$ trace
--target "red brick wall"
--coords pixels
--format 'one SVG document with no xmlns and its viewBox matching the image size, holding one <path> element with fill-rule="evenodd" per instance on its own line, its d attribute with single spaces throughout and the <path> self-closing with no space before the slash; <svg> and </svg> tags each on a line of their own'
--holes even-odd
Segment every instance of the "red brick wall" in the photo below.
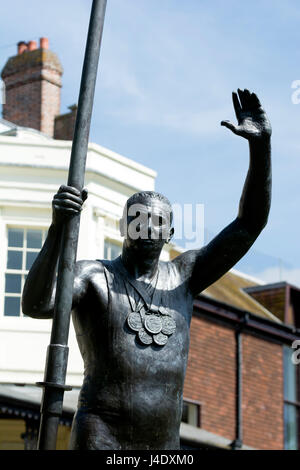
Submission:
<svg viewBox="0 0 300 470">
<path fill-rule="evenodd" d="M 283 449 L 284 442 L 283 437 L 283 361 L 282 346 L 248 335 L 243 335 L 243 408 L 244 430 L 244 441 L 247 445 L 261 449 Z"/>
<path fill-rule="evenodd" d="M 40 130 L 41 113 L 41 108 L 40 104 L 41 98 L 41 81 L 28 82 L 27 80 L 24 84 L 23 78 L 23 74 L 18 73 L 11 77 L 9 81 L 6 81 L 6 102 L 3 106 L 3 117 L 7 120 L 21 126 L 34 128 L 35 129 Z"/>
<path fill-rule="evenodd" d="M 47 79 L 42 81 L 41 106 L 41 119 L 40 130 L 48 135 L 53 136 L 54 134 L 54 124 L 55 118 L 60 112 L 60 87 L 58 84 L 60 79 L 59 75 L 56 71 L 50 70 L 44 71 L 43 72 L 43 77 Z"/>
<path fill-rule="evenodd" d="M 60 87 L 58 84 L 61 76 L 54 70 L 46 70 L 28 69 L 26 73 L 20 72 L 6 79 L 6 103 L 3 107 L 3 117 L 7 120 L 21 126 L 33 128 L 41 131 L 53 137 L 54 129 L 54 117 L 60 113 Z"/>
<path fill-rule="evenodd" d="M 233 331 L 213 323 L 194 317 L 191 326 L 191 338 L 189 359 L 185 383 L 184 396 L 187 399 L 193 399 L 201 402 L 201 427 L 206 430 L 233 440 L 235 437 L 235 398 L 234 394 L 235 388 L 235 337 Z"/>
<path fill-rule="evenodd" d="M 189 358 L 184 391 L 184 398 L 201 402 L 201 428 L 232 440 L 235 438 L 235 387 L 236 375 L 235 352 L 235 335 L 233 330 L 195 316 L 192 321 L 191 328 L 191 340 Z M 282 346 L 243 333 L 242 337 L 243 351 L 243 430 L 244 444 L 259 449 L 283 449 L 283 389 Z"/>
</svg>

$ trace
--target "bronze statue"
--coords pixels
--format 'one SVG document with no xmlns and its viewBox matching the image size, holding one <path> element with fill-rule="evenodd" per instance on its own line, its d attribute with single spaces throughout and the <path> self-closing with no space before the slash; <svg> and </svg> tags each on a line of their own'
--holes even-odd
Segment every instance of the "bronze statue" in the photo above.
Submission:
<svg viewBox="0 0 300 470">
<path fill-rule="evenodd" d="M 189 348 L 189 329 L 193 308 L 194 297 L 226 273 L 250 248 L 266 224 L 270 207 L 271 191 L 270 137 L 271 126 L 257 96 L 247 90 L 238 90 L 238 94 L 233 93 L 233 103 L 238 123 L 237 127 L 228 121 L 221 121 L 222 125 L 248 140 L 250 151 L 250 164 L 236 219 L 203 248 L 186 252 L 169 262 L 158 261 L 164 244 L 173 236 L 171 206 L 167 199 L 155 192 L 138 192 L 128 200 L 120 224 L 121 234 L 125 237 L 121 256 L 115 260 L 80 261 L 76 263 L 72 315 L 79 346 L 84 362 L 84 380 L 71 432 L 70 449 L 126 450 L 137 449 L 179 449 L 179 430 L 181 418 L 183 388 Z M 87 194 L 69 186 L 61 186 L 53 201 L 53 219 L 44 245 L 28 275 L 23 294 L 23 313 L 35 318 L 52 318 L 54 305 L 55 275 L 63 225 L 66 218 L 76 216 L 81 210 Z M 132 236 L 129 228 L 142 214 L 145 222 L 136 224 L 138 236 Z M 139 208 L 139 213 L 131 214 L 130 209 L 135 203 Z"/>
</svg>

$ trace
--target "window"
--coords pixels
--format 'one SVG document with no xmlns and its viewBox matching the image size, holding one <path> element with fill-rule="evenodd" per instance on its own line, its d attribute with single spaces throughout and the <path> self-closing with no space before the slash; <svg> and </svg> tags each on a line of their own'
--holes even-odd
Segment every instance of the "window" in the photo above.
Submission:
<svg viewBox="0 0 300 470">
<path fill-rule="evenodd" d="M 22 316 L 21 307 L 21 296 L 26 276 L 37 256 L 44 242 L 46 231 L 41 229 L 25 228 L 16 228 L 8 227 L 7 232 L 8 245 L 7 252 L 7 259 L 5 275 L 4 308 L 4 315 L 12 317 Z"/>
<path fill-rule="evenodd" d="M 184 400 L 183 402 L 182 417 L 182 422 L 189 424 L 196 427 L 201 427 L 201 404 L 198 402 L 193 401 L 189 400 Z"/>
<path fill-rule="evenodd" d="M 105 240 L 104 245 L 104 259 L 112 260 L 116 258 L 120 255 L 122 250 L 122 246 L 120 244 L 113 242 L 109 240 Z"/>
<path fill-rule="evenodd" d="M 292 355 L 294 350 L 284 345 L 283 351 L 284 357 L 284 439 L 285 449 L 294 450 L 300 449 L 299 423 L 300 415 L 299 390 L 299 367 L 292 362 Z"/>
</svg>

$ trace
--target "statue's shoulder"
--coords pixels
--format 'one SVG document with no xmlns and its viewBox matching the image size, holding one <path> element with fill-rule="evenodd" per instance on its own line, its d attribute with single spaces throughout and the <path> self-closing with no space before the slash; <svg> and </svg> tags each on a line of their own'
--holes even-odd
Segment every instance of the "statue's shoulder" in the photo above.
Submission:
<svg viewBox="0 0 300 470">
<path fill-rule="evenodd" d="M 172 270 L 174 271 L 181 280 L 182 281 L 188 281 L 190 277 L 192 274 L 193 268 L 197 257 L 197 253 L 196 250 L 190 250 L 180 254 L 173 259 L 169 262 Z"/>
<path fill-rule="evenodd" d="M 176 286 L 180 285 L 182 282 L 182 275 L 181 271 L 178 267 L 178 265 L 172 260 L 168 260 L 170 261 L 160 261 L 159 264 L 160 277 L 165 283 L 165 285 L 169 285 L 170 288 L 174 288 Z"/>
<path fill-rule="evenodd" d="M 104 273 L 105 265 L 110 262 L 106 260 L 81 260 L 76 262 L 75 269 L 75 276 L 80 278 L 85 277 L 89 277 L 89 278 L 95 274 L 99 274 Z"/>
</svg>

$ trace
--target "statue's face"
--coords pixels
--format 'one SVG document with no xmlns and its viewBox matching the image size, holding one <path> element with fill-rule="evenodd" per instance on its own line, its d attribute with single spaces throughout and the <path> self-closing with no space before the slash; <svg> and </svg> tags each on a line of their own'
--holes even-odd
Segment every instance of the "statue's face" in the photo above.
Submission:
<svg viewBox="0 0 300 470">
<path fill-rule="evenodd" d="M 144 198 L 139 201 L 131 205 L 127 209 L 127 216 L 125 219 L 126 213 L 121 221 L 121 232 L 125 239 L 126 244 L 140 249 L 155 248 L 161 249 L 164 244 L 170 240 L 173 234 L 173 228 L 171 228 L 171 211 L 169 205 L 159 199 L 151 198 Z"/>
</svg>

